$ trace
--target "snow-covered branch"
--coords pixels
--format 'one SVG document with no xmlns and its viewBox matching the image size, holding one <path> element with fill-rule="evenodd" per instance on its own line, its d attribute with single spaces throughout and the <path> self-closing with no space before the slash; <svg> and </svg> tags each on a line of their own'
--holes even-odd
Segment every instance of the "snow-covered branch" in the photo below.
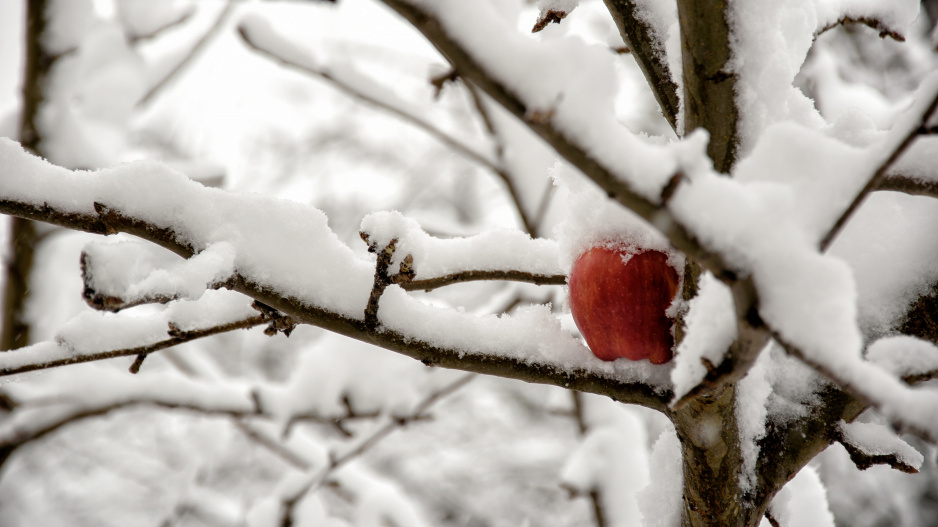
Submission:
<svg viewBox="0 0 938 527">
<path fill-rule="evenodd" d="M 679 86 L 675 81 L 675 72 L 672 72 L 669 58 L 665 48 L 668 30 L 664 17 L 654 17 L 657 12 L 654 8 L 663 4 L 644 0 L 604 0 L 614 20 L 621 36 L 643 72 L 664 116 L 678 135 L 683 135 L 683 124 L 680 117 L 682 93 Z M 676 11 L 673 16 L 676 22 Z"/>
<path fill-rule="evenodd" d="M 875 465 L 887 465 L 897 470 L 908 473 L 918 473 L 924 459 L 921 453 L 916 450 L 905 442 L 886 427 L 873 423 L 850 423 L 840 422 L 838 440 L 845 448 L 849 454 L 851 459 L 860 470 L 865 470 Z"/>
<path fill-rule="evenodd" d="M 301 323 L 310 324 L 406 355 L 429 364 L 577 389 L 663 410 L 670 397 L 664 369 L 645 364 L 611 364 L 595 359 L 577 338 L 562 330 L 559 323 L 546 307 L 527 308 L 511 316 L 480 316 L 422 304 L 393 284 L 381 296 L 377 328 L 369 328 L 363 317 L 373 283 L 374 264 L 358 257 L 334 236 L 321 212 L 299 204 L 251 195 L 237 195 L 202 186 L 158 164 L 138 163 L 92 173 L 75 174 L 31 156 L 14 143 L 0 139 L 0 159 L 5 172 L 0 179 L 0 212 L 100 234 L 130 233 L 189 258 L 218 243 L 229 243 L 235 250 L 233 273 L 225 282 L 225 287 L 251 297 Z M 398 251 L 413 253 L 417 274 L 422 269 L 418 243 Z M 378 242 L 384 234 L 374 227 L 370 233 Z M 440 240 L 458 245 L 459 240 Z"/>
<path fill-rule="evenodd" d="M 822 239 L 820 245 L 822 251 L 826 251 L 837 236 L 871 192 L 879 188 L 883 181 L 890 179 L 888 175 L 890 170 L 899 159 L 920 135 L 920 130 L 928 125 L 938 106 L 938 83 L 933 78 L 932 82 L 921 88 L 922 96 L 907 114 L 905 119 L 896 125 L 889 142 L 893 144 L 892 148 L 888 149 L 879 165 L 864 186 Z"/>
<path fill-rule="evenodd" d="M 896 172 L 891 172 L 878 182 L 873 190 L 880 191 L 890 191 L 899 192 L 911 195 L 924 196 L 938 198 L 938 180 L 928 180 L 909 176 Z"/>
</svg>

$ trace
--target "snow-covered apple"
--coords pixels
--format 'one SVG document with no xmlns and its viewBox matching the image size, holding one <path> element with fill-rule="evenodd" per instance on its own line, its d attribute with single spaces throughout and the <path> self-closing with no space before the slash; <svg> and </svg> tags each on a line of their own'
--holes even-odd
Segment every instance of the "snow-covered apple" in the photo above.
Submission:
<svg viewBox="0 0 938 527">
<path fill-rule="evenodd" d="M 672 319 L 667 312 L 678 290 L 681 275 L 669 262 L 668 254 L 657 250 L 640 250 L 628 247 L 618 248 L 594 247 L 582 254 L 574 263 L 569 279 L 570 305 L 574 321 L 594 354 L 600 359 L 609 361 L 624 357 L 631 360 L 649 359 L 654 365 L 669 362 L 673 355 Z"/>
</svg>

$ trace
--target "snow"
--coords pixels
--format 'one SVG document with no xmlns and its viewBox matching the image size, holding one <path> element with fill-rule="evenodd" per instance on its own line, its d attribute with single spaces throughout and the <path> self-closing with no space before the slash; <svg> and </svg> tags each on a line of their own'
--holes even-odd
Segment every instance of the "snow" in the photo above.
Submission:
<svg viewBox="0 0 938 527">
<path fill-rule="evenodd" d="M 584 178 L 564 161 L 557 161 L 550 172 L 556 186 L 556 201 L 565 213 L 563 219 L 555 229 L 555 235 L 559 244 L 561 266 L 565 270 L 569 270 L 578 257 L 592 247 L 607 246 L 618 248 L 638 248 L 662 251 L 670 255 L 669 262 L 674 268 L 682 270 L 684 266 L 683 258 L 671 249 L 667 239 L 658 231 L 639 217 L 610 199 L 599 189 Z"/>
<path fill-rule="evenodd" d="M 537 0 L 537 7 L 542 14 L 551 11 L 555 11 L 570 14 L 578 5 L 580 0 Z"/>
<path fill-rule="evenodd" d="M 816 470 L 809 466 L 804 468 L 779 492 L 770 504 L 770 510 L 781 526 L 788 527 L 835 527 L 834 518 L 829 509 L 825 489 Z"/>
<path fill-rule="evenodd" d="M 771 358 L 767 349 L 763 349 L 755 363 L 744 378 L 737 385 L 736 410 L 737 424 L 743 461 L 740 476 L 740 488 L 747 493 L 756 490 L 758 482 L 756 469 L 760 453 L 760 445 L 756 442 L 766 435 L 768 411 L 767 404 L 772 391 L 772 387 L 768 378 L 771 365 Z"/>
<path fill-rule="evenodd" d="M 0 355 L 0 369 L 7 370 L 51 361 L 74 360 L 110 351 L 143 347 L 169 339 L 168 333 L 171 324 L 183 331 L 197 330 L 238 321 L 257 315 L 243 295 L 228 291 L 208 291 L 197 301 L 179 301 L 156 313 L 142 316 L 129 312 L 115 314 L 92 311 L 84 311 L 67 322 L 58 332 L 54 340 L 39 343 Z"/>
<path fill-rule="evenodd" d="M 46 52 L 53 55 L 62 54 L 78 46 L 87 33 L 95 23 L 93 0 L 51 0 L 46 7 L 46 29 L 44 33 L 43 47 Z"/>
<path fill-rule="evenodd" d="M 614 418 L 601 425 L 591 425 L 586 435 L 564 465 L 560 477 L 563 484 L 585 496 L 594 490 L 598 491 L 610 525 L 629 527 L 642 525 L 639 509 L 638 491 L 645 487 L 649 479 L 649 462 L 646 452 L 646 433 L 643 423 L 629 409 L 620 407 Z"/>
<path fill-rule="evenodd" d="M 919 469 L 924 461 L 924 456 L 911 446 L 900 438 L 891 430 L 887 427 L 879 424 L 862 422 L 846 423 L 841 421 L 839 427 L 845 441 L 865 454 L 872 456 L 887 455 L 895 455 L 904 464 Z"/>
<path fill-rule="evenodd" d="M 880 338 L 872 343 L 867 350 L 866 358 L 870 361 L 899 377 L 918 375 L 938 371 L 938 347 L 933 343 L 913 337 L 904 335 Z"/>
<path fill-rule="evenodd" d="M 652 201 L 658 201 L 662 189 L 679 168 L 678 152 L 692 147 L 696 158 L 705 158 L 701 142 L 661 144 L 631 133 L 615 121 L 614 102 L 616 86 L 613 56 L 603 47 L 586 45 L 577 38 L 548 39 L 538 42 L 518 34 L 487 1 L 469 4 L 456 0 L 435 1 L 415 0 L 413 5 L 428 12 L 441 23 L 447 34 L 459 43 L 514 95 L 520 98 L 527 110 L 527 118 L 536 120 L 548 118 L 550 123 L 597 161 L 611 170 L 639 194 Z M 490 31 L 478 32 L 473 29 L 482 26 L 488 27 Z"/>
<path fill-rule="evenodd" d="M 597 359 L 580 340 L 561 328 L 560 322 L 551 312 L 549 306 L 531 306 L 517 309 L 512 315 L 475 315 L 425 304 L 406 294 L 400 287 L 392 285 L 382 295 L 378 312 L 379 320 L 384 328 L 432 345 L 456 350 L 462 354 L 490 354 L 519 361 L 526 364 L 540 364 L 547 365 L 559 372 L 573 373 L 579 370 L 625 382 L 644 382 L 662 391 L 667 385 L 667 368 L 657 367 L 645 361 L 618 361 L 608 362 Z"/>
<path fill-rule="evenodd" d="M 547 239 L 531 239 L 529 235 L 520 231 L 504 229 L 491 229 L 470 237 L 443 239 L 432 237 L 424 231 L 416 220 L 403 216 L 399 211 L 371 213 L 362 220 L 361 230 L 367 234 L 371 243 L 384 247 L 392 240 L 397 239 L 396 250 L 392 264 L 392 272 L 407 254 L 413 255 L 416 279 L 435 278 L 462 271 L 475 270 L 507 271 L 514 270 L 543 275 L 558 275 L 565 274 L 559 263 L 559 253 L 556 243 Z"/>
<path fill-rule="evenodd" d="M 679 343 L 675 357 L 675 366 L 671 373 L 671 379 L 674 385 L 674 399 L 678 400 L 699 384 L 707 374 L 707 369 L 703 362 L 704 358 L 714 366 L 718 366 L 737 335 L 736 318 L 731 291 L 709 272 L 705 272 L 700 276 L 698 293 L 687 305 L 688 310 L 684 318 L 686 332 L 683 340 Z"/>
<path fill-rule="evenodd" d="M 93 205 L 95 201 L 123 214 L 174 231 L 177 241 L 199 252 L 216 243 L 227 242 L 236 252 L 234 266 L 242 276 L 313 306 L 321 307 L 347 317 L 361 318 L 371 289 L 373 265 L 355 255 L 350 248 L 340 242 L 329 228 L 324 213 L 297 203 L 258 196 L 230 194 L 217 189 L 206 188 L 167 168 L 153 162 L 137 162 L 91 173 L 72 172 L 49 164 L 24 152 L 17 143 L 0 138 L 0 161 L 8 170 L 0 185 L 2 196 L 38 205 L 45 204 L 67 212 L 96 216 Z"/>
<path fill-rule="evenodd" d="M 769 182 L 783 186 L 778 192 L 790 193 L 792 210 L 788 212 L 788 217 L 795 218 L 801 231 L 809 236 L 812 242 L 817 243 L 821 240 L 869 179 L 872 162 L 862 149 L 853 147 L 830 137 L 819 131 L 789 121 L 770 126 L 766 129 L 750 155 L 741 160 L 734 169 L 734 179 L 748 183 Z"/>
<path fill-rule="evenodd" d="M 125 241 L 117 243 L 95 243 L 88 246 L 83 251 L 90 259 L 85 274 L 90 278 L 89 284 L 98 294 L 120 298 L 125 302 L 132 303 L 150 298 L 175 298 L 198 299 L 206 289 L 223 282 L 235 274 L 234 261 L 236 255 L 234 247 L 229 242 L 219 242 L 211 245 L 196 255 L 186 260 L 181 260 L 173 254 L 152 245 Z"/>
<path fill-rule="evenodd" d="M 680 527 L 683 507 L 682 493 L 683 485 L 683 470 L 681 446 L 673 426 L 662 432 L 652 448 L 649 463 L 650 480 L 648 484 L 637 496 L 644 527 Z"/>
</svg>

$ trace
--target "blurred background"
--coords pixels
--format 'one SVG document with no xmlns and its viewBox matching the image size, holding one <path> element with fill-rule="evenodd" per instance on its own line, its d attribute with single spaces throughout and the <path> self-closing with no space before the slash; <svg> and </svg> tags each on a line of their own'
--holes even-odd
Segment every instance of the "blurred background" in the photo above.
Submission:
<svg viewBox="0 0 938 527">
<path fill-rule="evenodd" d="M 308 326 L 267 337 L 259 327 L 192 342 L 150 356 L 136 378 L 127 373 L 129 357 L 0 379 L 0 526 L 281 526 L 286 509 L 294 525 L 434 526 L 638 526 L 662 497 L 638 492 L 668 464 L 670 424 L 653 412 L 555 388 L 445 371 Z M 55 164 L 77 169 L 96 169 L 138 159 L 162 160 L 203 184 L 297 201 L 323 210 L 338 238 L 365 256 L 358 233 L 361 217 L 374 210 L 399 210 L 437 237 L 463 236 L 502 226 L 549 238 L 564 209 L 550 178 L 558 157 L 505 113 L 449 74 L 447 63 L 416 32 L 377 1 L 286 1 L 0 0 L 0 135 L 15 138 Z M 837 27 L 818 36 L 797 83 L 831 123 L 858 105 L 873 115 L 878 128 L 887 130 L 924 75 L 937 66 L 932 36 L 938 1 L 925 1 L 915 29 L 904 44 L 882 38 L 865 26 Z M 21 302 L 5 300 L 5 349 L 53 339 L 64 323 L 85 310 L 78 255 L 96 237 L 43 226 L 16 226 L 5 216 L 0 226 L 5 288 L 19 287 Z M 938 526 L 938 475 L 933 447 L 916 444 L 927 457 L 923 473 L 912 477 L 880 466 L 859 473 L 839 444 L 815 461 L 839 526 Z M 608 48 L 620 80 L 617 119 L 632 131 L 672 137 L 639 71 L 600 0 L 582 0 L 574 14 L 530 39 L 574 37 Z M 479 282 L 427 292 L 424 300 L 479 313 L 505 313 L 529 303 L 547 303 L 563 314 L 563 287 Z M 196 394 L 247 394 L 273 410 L 247 415 L 205 407 L 169 408 L 152 394 L 177 383 Z M 310 57 L 307 71 L 285 66 L 253 49 L 235 29 L 245 19 L 266 21 L 275 33 Z M 537 6 L 520 0 L 496 3 L 527 34 L 537 17 Z M 28 15 L 43 5 L 47 16 L 42 36 L 26 31 Z M 38 37 L 43 43 L 40 60 L 26 60 Z M 165 306 L 140 306 L 127 312 L 151 313 Z"/>
</svg>

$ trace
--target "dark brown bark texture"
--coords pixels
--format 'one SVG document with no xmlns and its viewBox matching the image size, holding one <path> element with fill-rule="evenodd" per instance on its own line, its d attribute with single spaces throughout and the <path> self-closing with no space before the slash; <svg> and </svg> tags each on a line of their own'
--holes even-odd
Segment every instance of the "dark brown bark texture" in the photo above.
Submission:
<svg viewBox="0 0 938 527">
<path fill-rule="evenodd" d="M 9 350 L 28 345 L 30 338 L 30 326 L 24 315 L 29 296 L 29 282 L 31 277 L 35 253 L 39 238 L 35 224 L 31 220 L 12 218 L 10 226 L 10 241 L 6 258 L 2 329 L 0 333 L 0 350 Z M 38 155 L 42 155 L 40 148 L 41 137 L 37 127 L 36 119 L 44 98 L 44 89 L 48 73 L 54 59 L 42 49 L 41 41 L 45 26 L 46 0 L 28 0 L 25 39 L 26 56 L 22 92 L 22 110 L 19 129 L 19 140 L 24 147 Z"/>
</svg>

